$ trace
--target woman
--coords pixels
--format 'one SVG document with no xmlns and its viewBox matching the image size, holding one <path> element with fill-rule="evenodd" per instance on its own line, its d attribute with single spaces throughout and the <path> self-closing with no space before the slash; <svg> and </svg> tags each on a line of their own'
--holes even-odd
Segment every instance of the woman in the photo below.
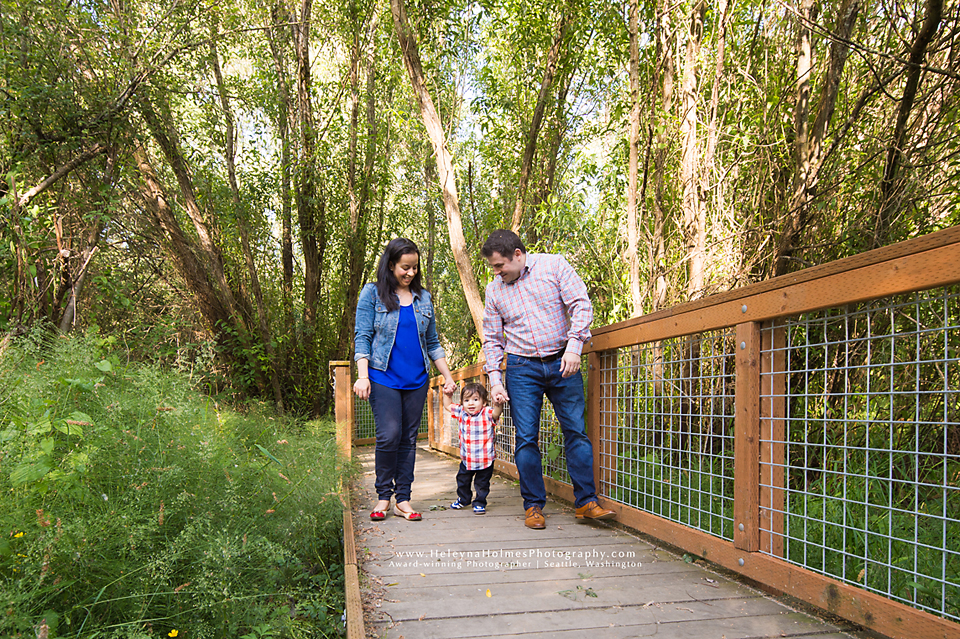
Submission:
<svg viewBox="0 0 960 639">
<path fill-rule="evenodd" d="M 377 282 L 365 285 L 360 294 L 356 313 L 355 348 L 358 376 L 353 389 L 357 396 L 370 401 L 376 427 L 375 486 L 379 500 L 369 517 L 374 520 L 384 520 L 392 495 L 396 498 L 394 514 L 416 522 L 422 518 L 409 503 L 414 473 L 416 442 L 427 392 L 431 359 L 445 379 L 444 390 L 452 393 L 456 388 L 439 341 L 430 293 L 422 287 L 419 266 L 419 250 L 413 242 L 404 238 L 397 238 L 389 242 L 380 259 L 377 271 Z"/>
</svg>

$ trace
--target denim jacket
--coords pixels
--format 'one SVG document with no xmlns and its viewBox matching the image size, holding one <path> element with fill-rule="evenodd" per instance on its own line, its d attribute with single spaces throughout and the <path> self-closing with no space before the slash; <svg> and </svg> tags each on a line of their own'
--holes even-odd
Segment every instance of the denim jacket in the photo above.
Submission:
<svg viewBox="0 0 960 639">
<path fill-rule="evenodd" d="M 389 312 L 380 299 L 374 282 L 363 287 L 358 300 L 355 325 L 355 360 L 367 358 L 372 368 L 383 371 L 387 369 L 395 340 L 399 322 L 400 310 Z M 436 321 L 430 293 L 424 289 L 419 295 L 415 294 L 413 298 L 413 308 L 417 322 L 421 350 L 424 355 L 425 370 L 430 375 L 432 361 L 445 357 L 445 353 L 439 342 L 436 326 Z"/>
</svg>

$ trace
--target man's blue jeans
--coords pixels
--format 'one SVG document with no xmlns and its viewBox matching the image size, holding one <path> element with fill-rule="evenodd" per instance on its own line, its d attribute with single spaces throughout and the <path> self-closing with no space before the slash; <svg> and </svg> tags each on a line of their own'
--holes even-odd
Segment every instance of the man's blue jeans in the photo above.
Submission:
<svg viewBox="0 0 960 639">
<path fill-rule="evenodd" d="M 546 497 L 539 444 L 539 427 L 544 393 L 552 404 L 563 434 L 568 472 L 572 481 L 576 507 L 581 506 L 596 498 L 593 471 L 593 448 L 584 428 L 585 402 L 582 373 L 578 372 L 565 379 L 560 374 L 560 359 L 546 363 L 508 353 L 506 357 L 505 386 L 510 399 L 510 409 L 516 433 L 515 461 L 519 474 L 521 495 L 524 501 L 524 509 L 545 505 Z"/>
</svg>

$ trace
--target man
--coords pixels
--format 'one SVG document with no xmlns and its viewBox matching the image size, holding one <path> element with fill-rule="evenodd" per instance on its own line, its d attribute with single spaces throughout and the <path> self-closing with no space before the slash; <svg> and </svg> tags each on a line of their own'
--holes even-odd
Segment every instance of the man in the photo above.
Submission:
<svg viewBox="0 0 960 639">
<path fill-rule="evenodd" d="M 564 437 L 568 473 L 572 479 L 577 519 L 612 519 L 616 513 L 598 506 L 595 493 L 592 444 L 586 436 L 584 418 L 585 402 L 580 364 L 583 343 L 589 339 L 593 310 L 583 282 L 563 256 L 547 254 L 528 254 L 519 237 L 509 230 L 497 230 L 490 234 L 480 251 L 496 277 L 487 285 L 483 324 L 485 369 L 490 378 L 492 399 L 499 404 L 510 400 L 511 413 L 516 432 L 515 458 L 526 517 L 525 526 L 535 529 L 546 528 L 542 512 L 546 499 L 539 445 L 539 425 L 544 393 L 552 403 Z M 506 356 L 505 382 L 499 369 Z"/>
</svg>

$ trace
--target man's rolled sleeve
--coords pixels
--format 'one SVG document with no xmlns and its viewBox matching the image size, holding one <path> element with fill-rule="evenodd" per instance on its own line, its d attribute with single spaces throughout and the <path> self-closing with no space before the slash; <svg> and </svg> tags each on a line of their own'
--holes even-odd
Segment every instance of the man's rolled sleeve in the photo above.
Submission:
<svg viewBox="0 0 960 639">
<path fill-rule="evenodd" d="M 560 294 L 564 305 L 567 309 L 570 319 L 570 327 L 567 335 L 568 343 L 566 352 L 581 354 L 584 343 L 590 339 L 592 335 L 589 329 L 593 319 L 593 308 L 588 295 L 587 289 L 583 281 L 562 255 L 558 267 L 558 279 L 560 286 Z"/>
<path fill-rule="evenodd" d="M 488 374 L 491 386 L 502 385 L 502 376 L 500 368 L 503 360 L 505 345 L 502 318 L 497 310 L 488 286 L 486 296 L 482 326 L 484 335 L 483 350 L 485 361 L 483 370 Z"/>
</svg>

